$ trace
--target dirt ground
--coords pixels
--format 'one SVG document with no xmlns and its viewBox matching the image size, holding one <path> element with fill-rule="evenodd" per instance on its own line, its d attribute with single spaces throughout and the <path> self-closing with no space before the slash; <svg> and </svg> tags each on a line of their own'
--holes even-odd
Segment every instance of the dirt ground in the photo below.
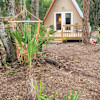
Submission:
<svg viewBox="0 0 100 100">
<path fill-rule="evenodd" d="M 42 57 L 42 59 L 40 58 L 39 62 L 35 63 L 33 68 L 32 70 L 33 78 L 37 78 L 35 79 L 39 82 L 41 78 L 43 78 L 47 88 L 50 88 L 50 90 L 49 94 L 52 94 L 56 89 L 56 96 L 60 99 L 58 100 L 62 100 L 62 93 L 66 93 L 68 88 L 71 94 L 71 90 L 74 89 L 75 94 L 78 90 L 81 94 L 81 100 L 100 100 L 100 45 L 85 45 L 81 43 L 67 43 L 65 44 L 51 44 L 47 46 L 46 54 L 41 55 Z M 4 72 L 2 66 L 0 66 L 0 100 L 11 100 L 14 98 L 18 97 L 19 99 L 20 100 L 28 100 L 26 99 L 25 99 L 27 94 L 28 94 L 27 91 L 26 79 L 27 75 L 27 66 L 23 65 L 23 67 L 21 64 L 20 68 L 12 68 L 12 70 L 16 71 L 15 74 L 11 75 L 10 76 L 9 71 Z M 43 60 L 43 57 L 46 57 L 54 60 L 60 65 L 60 69 L 59 67 L 48 63 Z"/>
</svg>

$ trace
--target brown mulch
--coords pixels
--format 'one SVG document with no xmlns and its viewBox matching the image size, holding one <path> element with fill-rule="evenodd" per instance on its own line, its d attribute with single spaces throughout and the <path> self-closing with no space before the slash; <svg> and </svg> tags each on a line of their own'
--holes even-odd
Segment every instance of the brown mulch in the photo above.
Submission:
<svg viewBox="0 0 100 100">
<path fill-rule="evenodd" d="M 47 63 L 43 59 L 39 59 L 39 62 L 35 63 L 33 68 L 32 70 L 33 78 L 36 78 L 38 82 L 39 82 L 42 77 L 46 83 L 47 88 L 50 88 L 50 90 L 49 94 L 52 94 L 55 90 L 57 91 L 56 96 L 60 99 L 58 100 L 62 100 L 62 93 L 66 93 L 68 88 L 71 94 L 71 92 L 73 88 L 75 93 L 77 93 L 78 90 L 80 92 L 82 96 L 82 100 L 100 100 L 100 46 L 98 45 L 85 45 L 81 43 L 69 43 L 67 44 L 61 44 L 55 45 L 57 44 L 51 44 L 47 46 L 47 49 L 46 54 L 40 55 L 43 57 L 51 58 L 53 59 L 60 64 L 60 68 L 57 66 Z M 1 69 L 0 70 L 0 100 L 12 100 L 12 98 L 14 98 L 18 97 L 19 99 L 20 100 L 25 100 L 25 99 L 27 95 L 26 76 L 27 76 L 27 66 L 24 65 L 19 68 L 12 68 L 16 73 L 12 75 L 9 75 L 6 70 L 6 72 Z"/>
</svg>

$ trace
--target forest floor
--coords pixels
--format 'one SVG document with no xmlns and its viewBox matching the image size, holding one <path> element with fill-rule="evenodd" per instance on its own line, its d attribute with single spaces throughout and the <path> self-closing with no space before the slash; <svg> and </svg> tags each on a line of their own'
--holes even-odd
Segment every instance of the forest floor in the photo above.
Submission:
<svg viewBox="0 0 100 100">
<path fill-rule="evenodd" d="M 71 90 L 74 89 L 75 93 L 78 91 L 80 92 L 82 96 L 82 100 L 100 100 L 100 46 L 96 45 L 85 45 L 81 43 L 69 43 L 65 44 L 61 44 L 55 45 L 57 44 L 51 44 L 47 46 L 46 54 L 41 55 L 42 59 L 41 57 L 38 62 L 35 63 L 33 68 L 32 69 L 32 74 L 34 79 L 35 77 L 38 83 L 42 77 L 46 83 L 47 88 L 50 88 L 50 90 L 49 94 L 51 94 L 55 91 L 57 91 L 56 96 L 60 99 L 58 100 L 62 100 L 62 93 L 66 93 L 68 88 L 71 94 Z M 27 91 L 26 79 L 27 75 L 27 66 L 23 65 L 23 67 L 21 64 L 20 68 L 16 68 L 16 67 L 9 70 L 5 71 L 0 66 L 0 100 L 13 100 L 10 98 L 17 98 L 15 97 L 21 98 L 18 100 L 25 100 L 24 98 L 26 97 Z M 52 59 L 56 61 L 60 66 L 61 67 L 57 66 L 48 63 L 43 60 L 44 57 Z"/>
<path fill-rule="evenodd" d="M 63 100 L 62 97 L 62 93 L 67 93 L 67 88 L 68 90 L 69 88 L 70 94 L 73 88 L 74 90 L 75 95 L 78 91 L 81 93 L 81 100 L 100 100 L 100 46 L 98 45 L 85 45 L 81 43 L 77 43 L 73 42 L 75 43 L 57 44 L 51 44 L 46 47 L 48 48 L 44 48 L 43 51 L 47 50 L 46 51 L 46 53 L 42 54 L 37 58 L 39 58 L 37 62 L 33 62 L 32 75 L 34 80 L 35 78 L 39 84 L 40 79 L 43 78 L 43 83 L 46 82 L 46 88 L 50 88 L 50 91 L 47 93 L 50 94 L 54 93 L 55 90 L 56 92 L 56 97 L 60 99 L 56 99 L 58 100 Z M 28 93 L 27 90 L 27 75 L 28 77 L 27 71 L 28 65 L 19 65 L 18 63 L 12 66 L 8 66 L 4 65 L 3 67 L 0 60 L 0 100 L 11 100 L 18 97 L 19 99 L 20 100 L 28 100 L 26 99 L 25 99 Z M 44 58 L 48 58 L 52 59 L 57 62 L 57 65 L 52 64 L 48 63 L 44 60 Z M 4 49 L 2 47 L 0 57 L 2 56 L 1 60 L 2 59 L 5 57 Z M 5 67 L 7 68 L 5 72 Z"/>
</svg>

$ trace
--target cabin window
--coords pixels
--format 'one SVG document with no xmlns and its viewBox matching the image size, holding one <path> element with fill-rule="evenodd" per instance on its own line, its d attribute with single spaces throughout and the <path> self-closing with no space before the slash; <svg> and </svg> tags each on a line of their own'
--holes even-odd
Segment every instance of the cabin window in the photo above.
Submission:
<svg viewBox="0 0 100 100">
<path fill-rule="evenodd" d="M 71 13 L 66 13 L 65 16 L 65 24 L 71 24 Z M 71 27 L 66 27 L 66 30 L 71 30 Z"/>
<path fill-rule="evenodd" d="M 66 12 L 65 17 L 66 24 L 71 24 L 71 13 L 67 13 Z"/>
<path fill-rule="evenodd" d="M 61 14 L 56 14 L 56 30 L 61 30 Z"/>
</svg>

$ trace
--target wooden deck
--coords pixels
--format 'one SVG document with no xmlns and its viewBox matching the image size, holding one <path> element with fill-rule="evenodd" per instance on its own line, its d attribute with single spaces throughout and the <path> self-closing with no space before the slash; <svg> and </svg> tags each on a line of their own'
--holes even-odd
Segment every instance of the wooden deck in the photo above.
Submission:
<svg viewBox="0 0 100 100">
<path fill-rule="evenodd" d="M 50 35 L 50 37 L 54 38 L 54 42 L 62 42 L 63 39 L 70 40 L 82 40 L 82 32 L 80 33 L 63 33 L 63 38 L 61 32 L 57 32 L 52 35 Z"/>
<path fill-rule="evenodd" d="M 54 38 L 54 41 L 58 42 L 62 42 L 64 38 L 65 41 L 65 39 L 68 40 L 82 40 L 82 36 L 83 32 L 82 29 L 83 31 L 83 26 L 81 25 L 63 25 L 63 27 L 61 31 L 62 32 L 57 32 L 53 34 L 53 36 L 51 35 L 49 36 Z M 90 25 L 89 28 L 90 30 Z M 90 32 L 89 31 L 89 33 L 90 33 Z"/>
<path fill-rule="evenodd" d="M 73 38 L 73 39 L 76 38 L 81 38 L 82 37 L 82 33 L 73 33 L 69 32 L 71 33 L 65 33 L 64 31 L 63 36 L 63 38 L 70 38 L 68 39 Z M 61 32 L 57 32 L 53 34 L 53 37 L 56 38 L 58 37 L 59 39 L 59 37 L 62 38 L 62 36 Z"/>
</svg>

